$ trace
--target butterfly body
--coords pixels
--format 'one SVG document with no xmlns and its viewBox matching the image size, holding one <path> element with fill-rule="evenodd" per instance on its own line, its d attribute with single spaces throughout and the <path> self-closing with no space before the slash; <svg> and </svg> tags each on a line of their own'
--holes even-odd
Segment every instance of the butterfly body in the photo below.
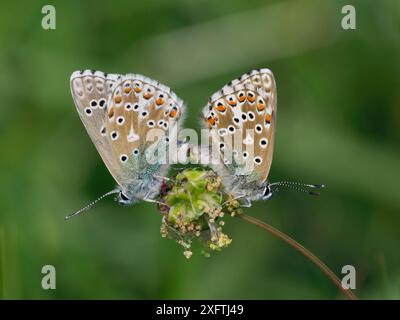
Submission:
<svg viewBox="0 0 400 320">
<path fill-rule="evenodd" d="M 74 72 L 71 77 L 71 91 L 79 115 L 91 139 L 105 164 L 118 185 L 115 193 L 118 193 L 118 202 L 122 204 L 132 204 L 140 200 L 152 200 L 158 195 L 162 182 L 160 178 L 166 175 L 169 166 L 162 155 L 167 153 L 170 132 L 180 124 L 184 110 L 183 102 L 168 87 L 142 75 L 134 74 L 121 75 L 104 73 L 100 71 L 85 70 Z M 157 151 L 160 150 L 165 150 L 163 154 Z"/>
</svg>

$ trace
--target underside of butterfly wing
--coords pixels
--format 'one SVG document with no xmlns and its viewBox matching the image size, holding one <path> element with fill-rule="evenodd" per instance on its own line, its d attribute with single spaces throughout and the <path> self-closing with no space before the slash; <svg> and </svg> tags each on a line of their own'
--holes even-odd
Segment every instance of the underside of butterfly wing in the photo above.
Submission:
<svg viewBox="0 0 400 320">
<path fill-rule="evenodd" d="M 144 76 L 132 74 L 122 77 L 120 82 L 116 84 L 108 102 L 106 126 L 106 133 L 110 142 L 114 162 L 116 166 L 115 170 L 123 173 L 122 180 L 118 182 L 126 191 L 136 197 L 144 197 L 147 189 L 158 189 L 157 184 L 154 180 L 154 175 L 164 176 L 168 168 L 167 160 L 170 131 L 180 124 L 184 110 L 184 103 L 168 87 Z M 138 186 L 139 181 L 143 181 L 143 186 Z"/>
<path fill-rule="evenodd" d="M 183 118 L 184 104 L 168 87 L 142 75 L 130 74 L 124 76 L 115 74 L 106 74 L 99 71 L 86 70 L 74 72 L 71 77 L 71 91 L 79 115 L 90 137 L 111 174 L 119 185 L 123 193 L 131 199 L 136 198 L 142 199 L 146 196 L 153 197 L 158 191 L 158 186 L 162 181 L 155 176 L 164 176 L 168 168 L 165 157 L 167 152 L 169 132 L 180 124 Z M 160 158 L 159 150 L 164 150 L 164 158 Z"/>
<path fill-rule="evenodd" d="M 105 133 L 107 108 L 107 103 L 114 86 L 120 76 L 115 74 L 106 74 L 100 71 L 85 70 L 75 72 L 71 75 L 70 84 L 72 96 L 76 106 L 79 115 L 92 141 L 108 169 L 112 174 L 115 180 L 118 181 L 122 178 L 118 173 L 112 170 L 115 165 L 115 161 L 112 155 L 112 151 L 109 139 Z"/>
<path fill-rule="evenodd" d="M 230 188 L 243 189 L 249 189 L 261 186 L 266 182 L 272 162 L 274 143 L 274 134 L 276 122 L 276 86 L 272 72 L 267 69 L 259 69 L 248 73 L 226 85 L 223 89 L 213 94 L 203 112 L 206 127 L 210 130 L 214 145 L 218 146 L 222 164 L 214 167 L 216 171 L 225 178 Z"/>
</svg>

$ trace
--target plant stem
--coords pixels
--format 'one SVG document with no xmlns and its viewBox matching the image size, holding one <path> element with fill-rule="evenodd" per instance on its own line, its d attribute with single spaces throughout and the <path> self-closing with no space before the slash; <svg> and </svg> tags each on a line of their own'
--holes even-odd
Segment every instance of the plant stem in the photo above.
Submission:
<svg viewBox="0 0 400 320">
<path fill-rule="evenodd" d="M 343 288 L 339 279 L 328 266 L 324 263 L 316 256 L 311 252 L 299 243 L 286 234 L 276 229 L 270 225 L 254 217 L 243 214 L 236 215 L 243 220 L 253 224 L 263 229 L 271 234 L 276 237 L 284 241 L 290 245 L 295 249 L 301 253 L 306 257 L 313 263 L 334 283 L 348 299 L 353 300 L 358 300 L 357 296 L 349 289 Z"/>
</svg>

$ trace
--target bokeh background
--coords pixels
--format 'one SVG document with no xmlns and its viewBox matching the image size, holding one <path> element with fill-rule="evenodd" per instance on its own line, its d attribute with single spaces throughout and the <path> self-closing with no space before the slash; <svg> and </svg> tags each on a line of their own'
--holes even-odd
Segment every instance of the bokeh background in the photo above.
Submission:
<svg viewBox="0 0 400 320">
<path fill-rule="evenodd" d="M 4 1 L 0 15 L 0 125 L 1 139 L 0 176 L 0 298 L 17 299 L 144 299 L 155 298 L 178 299 L 340 299 L 339 291 L 306 259 L 287 245 L 249 224 L 237 219 L 229 219 L 225 228 L 234 242 L 226 249 L 205 259 L 196 248 L 190 261 L 185 258 L 180 247 L 171 240 L 161 239 L 159 232 L 161 218 L 153 205 L 145 203 L 125 208 L 108 199 L 100 203 L 85 216 L 66 222 L 62 218 L 113 187 L 114 183 L 93 146 L 77 114 L 70 94 L 69 77 L 74 70 L 89 68 L 116 73 L 141 73 L 167 84 L 188 103 L 187 127 L 199 129 L 198 115 L 210 95 L 230 80 L 254 68 L 267 67 L 274 71 L 278 87 L 278 118 L 275 153 L 270 179 L 325 183 L 328 187 L 318 199 L 290 191 L 281 192 L 271 201 L 257 203 L 246 212 L 268 222 L 289 234 L 313 251 L 339 275 L 343 265 L 355 265 L 357 272 L 357 294 L 364 299 L 400 299 L 400 196 L 399 185 L 400 148 L 400 3 L 394 0 L 333 1 L 303 0 L 268 1 L 263 0 L 87 1 Z M 57 289 L 46 291 L 41 288 L 41 267 L 47 264 L 55 265 L 57 272 Z M 357 30 L 341 29 L 341 6 L 350 3 L 356 7 Z M 41 29 L 42 7 L 47 3 L 56 7 L 56 30 Z"/>
</svg>

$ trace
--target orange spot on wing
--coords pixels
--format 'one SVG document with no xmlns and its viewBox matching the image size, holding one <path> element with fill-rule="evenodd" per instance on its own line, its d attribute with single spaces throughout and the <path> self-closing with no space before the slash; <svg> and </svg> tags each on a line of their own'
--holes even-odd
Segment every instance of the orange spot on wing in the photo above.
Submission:
<svg viewBox="0 0 400 320">
<path fill-rule="evenodd" d="M 248 95 L 247 98 L 247 100 L 251 103 L 253 103 L 255 101 L 255 97 L 253 96 Z"/>
<path fill-rule="evenodd" d="M 143 97 L 146 99 L 149 99 L 154 95 L 150 93 L 146 93 L 142 95 L 144 96 Z"/>
<path fill-rule="evenodd" d="M 229 100 L 228 103 L 230 106 L 236 106 L 236 101 L 232 100 Z"/>
<path fill-rule="evenodd" d="M 169 117 L 174 118 L 175 118 L 177 114 L 177 110 L 178 109 L 174 108 L 170 111 L 169 116 Z"/>
<path fill-rule="evenodd" d="M 132 89 L 130 87 L 126 87 L 124 90 L 125 93 L 128 94 L 130 93 Z"/>
<path fill-rule="evenodd" d="M 272 122 L 271 121 L 271 115 L 270 114 L 266 114 L 265 118 L 265 122 L 268 123 Z"/>
<path fill-rule="evenodd" d="M 265 109 L 265 103 L 264 102 L 262 103 L 259 102 L 257 105 L 257 110 L 261 112 L 262 111 Z"/>
<path fill-rule="evenodd" d="M 112 106 L 108 111 L 108 117 L 110 118 L 114 116 L 114 109 Z"/>
<path fill-rule="evenodd" d="M 114 99 L 115 103 L 121 103 L 122 99 L 122 97 L 120 96 L 116 96 Z"/>
<path fill-rule="evenodd" d="M 137 85 L 134 89 L 134 91 L 137 93 L 139 93 L 143 90 L 139 87 Z"/>
<path fill-rule="evenodd" d="M 210 128 L 216 124 L 216 118 L 214 117 L 210 117 L 212 116 L 208 117 L 207 121 L 208 123 L 208 127 Z"/>
<path fill-rule="evenodd" d="M 156 103 L 158 106 L 163 104 L 164 102 L 164 100 L 163 99 L 159 97 L 159 98 L 156 99 Z"/>
<path fill-rule="evenodd" d="M 216 109 L 220 112 L 225 112 L 226 110 L 226 106 L 222 104 L 218 105 L 217 104 Z"/>
<path fill-rule="evenodd" d="M 243 102 L 245 99 L 246 98 L 244 94 L 243 95 L 239 95 L 238 100 L 240 101 L 238 102 Z"/>
</svg>

